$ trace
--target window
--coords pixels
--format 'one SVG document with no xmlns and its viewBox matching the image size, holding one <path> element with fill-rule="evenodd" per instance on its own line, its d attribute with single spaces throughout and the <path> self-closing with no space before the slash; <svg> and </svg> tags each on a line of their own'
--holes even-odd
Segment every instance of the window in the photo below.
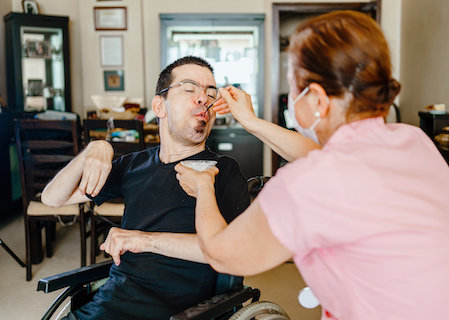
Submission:
<svg viewBox="0 0 449 320">
<path fill-rule="evenodd" d="M 263 105 L 263 67 L 264 57 L 263 53 L 264 25 L 264 14 L 224 14 L 220 15 L 182 14 L 160 14 L 161 26 L 162 69 L 169 64 L 181 57 L 188 55 L 198 56 L 208 61 L 214 69 L 215 78 L 218 86 L 233 85 L 242 89 L 252 96 L 252 101 L 257 116 L 262 117 Z"/>
</svg>

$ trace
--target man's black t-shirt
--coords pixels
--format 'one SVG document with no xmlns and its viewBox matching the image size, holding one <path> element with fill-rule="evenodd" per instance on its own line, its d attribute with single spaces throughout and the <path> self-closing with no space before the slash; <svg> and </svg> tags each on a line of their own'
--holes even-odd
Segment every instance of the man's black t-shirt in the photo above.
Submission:
<svg viewBox="0 0 449 320">
<path fill-rule="evenodd" d="M 182 260 L 151 253 L 134 254 L 127 251 L 121 258 L 121 263 L 117 268 L 114 264 L 110 271 L 110 278 L 95 296 L 94 301 L 87 304 L 81 309 L 74 312 L 79 319 L 167 319 L 172 315 L 211 297 L 214 292 L 216 273 L 209 265 Z M 122 222 L 122 228 L 127 229 L 155 232 L 195 233 L 195 198 L 188 196 L 179 185 L 174 167 L 177 163 L 163 164 L 159 158 L 159 147 L 123 156 L 114 162 L 111 173 L 102 191 L 92 200 L 98 205 L 112 198 L 124 198 L 125 210 Z M 216 160 L 219 173 L 216 177 L 215 189 L 218 205 L 223 216 L 228 223 L 245 210 L 249 203 L 246 181 L 234 159 L 216 154 L 207 149 L 186 159 Z"/>
</svg>

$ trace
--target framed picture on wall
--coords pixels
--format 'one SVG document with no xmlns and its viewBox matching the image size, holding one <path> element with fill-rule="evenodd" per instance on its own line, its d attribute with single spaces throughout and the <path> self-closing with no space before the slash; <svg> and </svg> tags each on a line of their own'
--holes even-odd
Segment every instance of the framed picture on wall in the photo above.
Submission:
<svg viewBox="0 0 449 320">
<path fill-rule="evenodd" d="M 104 75 L 105 91 L 124 91 L 124 74 L 123 70 L 115 70 L 113 71 L 104 71 Z"/>
<path fill-rule="evenodd" d="M 100 36 L 100 43 L 101 67 L 123 67 L 123 36 Z"/>
<path fill-rule="evenodd" d="M 27 40 L 25 44 L 26 48 L 26 53 L 27 57 L 32 58 L 40 58 L 51 59 L 51 46 L 50 41 L 37 41 Z"/>
<path fill-rule="evenodd" d="M 22 4 L 24 12 L 24 13 L 29 14 L 39 14 L 38 6 L 36 2 L 33 0 L 22 0 Z"/>
<path fill-rule="evenodd" d="M 126 7 L 94 7 L 94 20 L 95 30 L 105 31 L 110 30 L 127 30 L 127 16 Z"/>
</svg>

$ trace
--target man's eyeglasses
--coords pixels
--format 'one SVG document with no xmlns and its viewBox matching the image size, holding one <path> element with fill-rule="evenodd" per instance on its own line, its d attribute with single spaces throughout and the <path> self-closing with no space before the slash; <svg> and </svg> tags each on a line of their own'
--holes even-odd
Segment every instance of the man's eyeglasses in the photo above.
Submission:
<svg viewBox="0 0 449 320">
<path fill-rule="evenodd" d="M 198 83 L 192 80 L 184 80 L 180 82 L 162 90 L 157 93 L 158 96 L 162 93 L 166 92 L 170 89 L 179 86 L 181 86 L 181 90 L 187 94 L 196 98 L 203 92 L 201 91 L 205 91 L 207 97 L 208 103 L 211 103 L 216 100 L 216 99 L 218 95 L 218 89 L 213 87 L 209 87 L 205 88 L 203 87 Z"/>
</svg>

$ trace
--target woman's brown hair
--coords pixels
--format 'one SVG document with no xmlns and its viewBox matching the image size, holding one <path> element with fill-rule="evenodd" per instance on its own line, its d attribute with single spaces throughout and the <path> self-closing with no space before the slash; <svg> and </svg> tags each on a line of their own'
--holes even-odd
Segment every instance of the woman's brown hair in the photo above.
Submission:
<svg viewBox="0 0 449 320">
<path fill-rule="evenodd" d="M 381 116 L 386 116 L 390 106 L 400 90 L 400 84 L 391 77 L 391 64 L 388 46 L 381 30 L 376 22 L 366 14 L 355 11 L 337 11 L 312 18 L 299 26 L 291 36 L 289 49 L 291 65 L 299 92 L 313 82 L 320 84 L 326 91 L 329 96 L 342 96 L 347 92 L 352 93 L 353 97 L 347 112 L 347 118 L 363 118 Z"/>
</svg>

